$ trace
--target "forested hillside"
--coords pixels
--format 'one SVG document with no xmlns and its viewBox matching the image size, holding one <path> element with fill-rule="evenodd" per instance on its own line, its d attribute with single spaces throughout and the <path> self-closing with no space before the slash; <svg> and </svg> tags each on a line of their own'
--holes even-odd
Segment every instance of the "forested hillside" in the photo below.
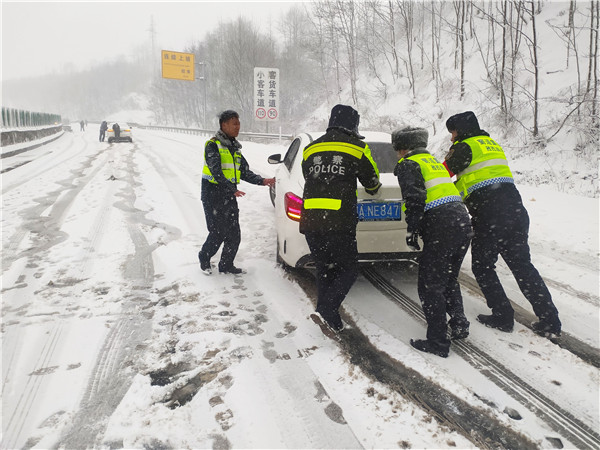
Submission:
<svg viewBox="0 0 600 450">
<path fill-rule="evenodd" d="M 363 127 L 387 131 L 406 123 L 428 127 L 435 148 L 448 147 L 444 121 L 450 114 L 468 109 L 476 111 L 484 128 L 511 142 L 519 156 L 523 154 L 549 155 L 547 170 L 556 171 L 553 155 L 559 152 L 575 165 L 561 168 L 570 172 L 579 170 L 587 180 L 586 195 L 598 194 L 598 45 L 599 1 L 514 1 L 353 1 L 331 0 L 296 4 L 265 33 L 242 16 L 223 23 L 203 39 L 179 51 L 195 53 L 198 81 L 192 82 L 161 79 L 157 56 L 147 52 L 136 61 L 122 59 L 87 72 L 23 81 L 18 85 L 5 86 L 5 98 L 13 103 L 19 98 L 28 103 L 43 98 L 43 104 L 35 107 L 70 116 L 99 118 L 118 110 L 151 109 L 153 123 L 195 127 L 215 127 L 215 113 L 228 107 L 240 111 L 246 131 L 264 131 L 265 124 L 253 122 L 253 67 L 277 67 L 280 71 L 280 125 L 286 134 L 305 128 L 324 129 L 330 107 L 337 103 L 353 104 L 361 114 Z"/>
</svg>

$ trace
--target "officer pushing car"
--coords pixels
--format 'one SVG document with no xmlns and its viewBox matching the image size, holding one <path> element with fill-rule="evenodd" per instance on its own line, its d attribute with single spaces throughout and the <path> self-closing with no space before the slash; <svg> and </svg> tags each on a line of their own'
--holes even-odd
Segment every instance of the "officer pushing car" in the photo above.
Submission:
<svg viewBox="0 0 600 450">
<path fill-rule="evenodd" d="M 303 152 L 302 170 L 305 181 L 302 209 L 299 230 L 304 235 L 316 265 L 318 296 L 316 312 L 333 332 L 340 332 L 344 326 L 338 309 L 358 276 L 358 254 L 356 236 L 357 218 L 357 178 L 364 187 L 367 193 L 372 195 L 376 194 L 381 185 L 377 166 L 371 155 L 369 147 L 364 141 L 358 130 L 360 116 L 356 110 L 346 105 L 336 105 L 332 109 L 327 130 L 325 134 L 308 145 Z"/>
</svg>

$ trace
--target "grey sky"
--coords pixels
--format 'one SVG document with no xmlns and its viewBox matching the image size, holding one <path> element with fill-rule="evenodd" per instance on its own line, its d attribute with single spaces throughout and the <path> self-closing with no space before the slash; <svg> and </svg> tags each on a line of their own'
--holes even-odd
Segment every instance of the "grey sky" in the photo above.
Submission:
<svg viewBox="0 0 600 450">
<path fill-rule="evenodd" d="M 70 70 L 80 70 L 121 55 L 131 55 L 150 42 L 150 25 L 152 16 L 157 34 L 155 38 L 159 57 L 161 50 L 183 51 L 185 46 L 203 37 L 206 32 L 215 29 L 219 22 L 237 17 L 241 15 L 266 28 L 268 21 L 276 19 L 293 4 L 288 1 L 247 2 L 207 1 L 181 2 L 41 2 L 7 1 L 3 0 L 1 4 L 2 12 L 2 79 L 7 80 Z"/>
</svg>

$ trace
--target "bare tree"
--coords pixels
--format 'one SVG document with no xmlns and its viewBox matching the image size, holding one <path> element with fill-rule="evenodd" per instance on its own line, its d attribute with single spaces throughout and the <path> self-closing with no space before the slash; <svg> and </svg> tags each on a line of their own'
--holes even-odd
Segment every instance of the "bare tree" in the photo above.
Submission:
<svg viewBox="0 0 600 450">
<path fill-rule="evenodd" d="M 413 61 L 414 26 L 414 10 L 415 4 L 412 2 L 406 2 L 401 0 L 397 0 L 397 6 L 406 42 L 406 58 L 403 59 L 406 66 L 408 78 L 413 97 L 416 97 L 415 79 L 415 75 Z"/>
</svg>

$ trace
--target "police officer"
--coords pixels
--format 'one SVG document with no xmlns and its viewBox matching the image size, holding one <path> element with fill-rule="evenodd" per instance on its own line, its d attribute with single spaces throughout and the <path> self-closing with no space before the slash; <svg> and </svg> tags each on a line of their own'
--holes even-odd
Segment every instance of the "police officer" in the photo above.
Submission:
<svg viewBox="0 0 600 450">
<path fill-rule="evenodd" d="M 407 224 L 406 244 L 414 250 L 421 250 L 417 238 L 422 236 L 423 248 L 419 261 L 418 280 L 418 291 L 427 323 L 426 340 L 410 340 L 411 345 L 416 349 L 443 357 L 449 356 L 450 340 L 447 336 L 447 315 L 450 316 L 451 339 L 463 339 L 469 335 L 469 322 L 465 316 L 458 277 L 459 271 L 473 234 L 467 210 L 445 167 L 426 150 L 428 139 L 428 131 L 422 128 L 405 127 L 392 133 L 392 144 L 400 159 L 393 173 L 397 176 L 405 203 L 403 207 Z"/>
<path fill-rule="evenodd" d="M 453 144 L 446 157 L 445 165 L 457 176 L 456 185 L 470 212 L 475 234 L 472 243 L 472 270 L 493 314 L 477 316 L 477 320 L 487 326 L 511 333 L 514 325 L 514 311 L 495 271 L 498 255 L 502 256 L 515 278 L 523 294 L 530 303 L 539 320 L 531 325 L 534 332 L 546 337 L 559 336 L 561 331 L 561 323 L 550 293 L 531 260 L 528 242 L 529 218 L 513 179 L 502 147 L 480 128 L 477 118 L 471 110 L 450 117 L 446 123 Z"/>
<path fill-rule="evenodd" d="M 106 132 L 108 128 L 108 125 L 106 121 L 102 121 L 100 128 L 99 140 L 100 142 L 104 142 Z"/>
<path fill-rule="evenodd" d="M 356 238 L 357 214 L 357 178 L 365 188 L 368 194 L 375 195 L 380 187 L 378 168 L 371 155 L 370 149 L 358 131 L 360 117 L 357 111 L 346 105 L 336 105 L 332 109 L 326 133 L 306 147 L 303 152 L 302 170 L 305 181 L 302 210 L 299 228 L 305 237 L 316 265 L 318 294 L 316 311 L 333 331 L 341 331 L 344 326 L 339 313 L 339 307 L 358 276 L 358 255 Z"/>
<path fill-rule="evenodd" d="M 205 163 L 202 175 L 202 191 L 201 195 L 209 234 L 198 255 L 202 272 L 209 276 L 212 272 L 210 258 L 215 255 L 222 243 L 223 249 L 218 267 L 220 273 L 227 273 L 238 274 L 243 272 L 242 268 L 235 267 L 234 261 L 241 239 L 237 198 L 245 196 L 245 192 L 239 190 L 237 185 L 243 180 L 252 184 L 270 186 L 276 182 L 274 178 L 266 179 L 252 172 L 241 152 L 242 145 L 236 140 L 240 129 L 239 114 L 232 110 L 226 110 L 219 115 L 219 124 L 220 128 L 216 135 L 207 141 L 205 145 Z"/>
</svg>

